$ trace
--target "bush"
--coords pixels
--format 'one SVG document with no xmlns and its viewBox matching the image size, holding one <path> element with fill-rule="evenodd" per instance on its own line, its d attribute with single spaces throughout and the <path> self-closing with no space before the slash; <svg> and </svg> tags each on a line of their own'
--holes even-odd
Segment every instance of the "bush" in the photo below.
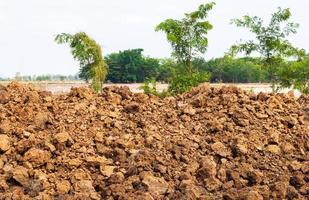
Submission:
<svg viewBox="0 0 309 200">
<path fill-rule="evenodd" d="M 202 83 L 207 82 L 208 82 L 211 76 L 209 72 L 194 72 L 192 73 L 193 74 L 177 72 L 179 73 L 175 73 L 172 77 L 168 88 L 168 92 L 172 95 L 175 95 L 183 93 L 188 91 Z"/>
<path fill-rule="evenodd" d="M 168 96 L 172 96 L 184 93 L 191 90 L 192 88 L 197 86 L 202 83 L 207 82 L 208 82 L 211 76 L 210 73 L 206 72 L 195 72 L 191 74 L 183 73 L 178 72 L 171 77 L 169 85 L 168 90 L 164 90 L 161 92 L 158 91 L 156 85 L 157 84 L 155 79 L 148 79 L 148 80 L 144 82 L 144 85 L 140 87 L 144 92 L 146 94 L 152 94 L 158 96 L 162 98 Z"/>
<path fill-rule="evenodd" d="M 207 62 L 203 59 L 198 59 L 194 60 L 193 65 L 200 71 L 209 71 L 212 75 L 210 82 L 236 83 L 250 83 L 263 82 L 267 82 L 267 71 L 260 65 L 258 60 L 253 58 L 248 57 L 244 58 L 238 58 L 236 59 L 228 57 L 224 57 L 222 58 L 218 58 L 207 61 Z"/>
<path fill-rule="evenodd" d="M 287 63 L 284 65 L 279 69 L 278 74 L 279 81 L 281 88 L 294 87 L 292 88 L 296 89 L 305 94 L 309 94 L 309 57 L 306 57 L 306 58 L 300 61 Z"/>
<path fill-rule="evenodd" d="M 145 94 L 152 94 L 158 96 L 159 92 L 157 90 L 156 84 L 156 80 L 152 78 L 153 79 L 147 79 L 144 83 L 144 85 L 139 88 L 143 90 Z"/>
<path fill-rule="evenodd" d="M 143 90 L 145 94 L 150 94 L 161 97 L 162 98 L 169 96 L 170 96 L 170 93 L 166 90 L 164 90 L 161 92 L 158 91 L 156 86 L 157 84 L 156 80 L 154 78 L 148 79 L 144 82 L 144 85 L 139 88 Z"/>
</svg>

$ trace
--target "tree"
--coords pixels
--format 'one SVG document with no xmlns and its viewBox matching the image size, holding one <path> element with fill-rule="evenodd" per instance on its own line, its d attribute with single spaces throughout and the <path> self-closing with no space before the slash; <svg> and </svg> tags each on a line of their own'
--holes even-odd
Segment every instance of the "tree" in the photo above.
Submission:
<svg viewBox="0 0 309 200">
<path fill-rule="evenodd" d="M 35 80 L 38 81 L 48 81 L 52 80 L 51 75 L 40 75 L 38 76 L 37 76 Z"/>
<path fill-rule="evenodd" d="M 103 83 L 107 74 L 108 65 L 104 62 L 100 45 L 98 44 L 85 33 L 84 32 L 80 32 L 73 35 L 65 33 L 63 33 L 56 35 L 55 40 L 58 44 L 68 43 L 71 48 L 71 52 L 74 58 L 79 61 L 80 65 L 80 70 L 79 77 L 87 81 L 92 79 L 92 86 L 96 91 L 100 91 L 103 87 Z"/>
<path fill-rule="evenodd" d="M 160 65 L 159 60 L 154 58 L 146 57 L 142 54 L 143 49 L 128 49 L 130 50 L 121 51 L 117 53 L 113 53 L 109 55 L 105 58 L 109 66 L 109 73 L 107 79 L 115 83 L 139 82 L 144 82 L 148 78 L 154 78 L 156 79 L 159 73 L 159 69 Z"/>
<path fill-rule="evenodd" d="M 285 67 L 281 67 L 279 70 L 279 77 L 280 85 L 283 87 L 289 87 L 293 86 L 294 89 L 296 89 L 305 94 L 309 94 L 309 57 L 307 56 L 302 60 L 295 62 L 289 62 L 285 64 Z"/>
<path fill-rule="evenodd" d="M 170 58 L 163 58 L 165 59 L 160 59 L 160 62 L 159 73 L 157 77 L 157 80 L 160 81 L 167 83 L 172 76 L 172 72 L 175 67 L 177 67 L 177 64 L 174 59 Z"/>
<path fill-rule="evenodd" d="M 238 27 L 242 27 L 247 28 L 255 35 L 256 41 L 250 40 L 246 42 L 240 43 L 231 47 L 230 51 L 233 56 L 238 53 L 243 52 L 247 55 L 254 53 L 258 53 L 262 59 L 262 63 L 267 69 L 272 87 L 273 91 L 276 91 L 276 84 L 278 80 L 277 74 L 278 68 L 284 59 L 294 57 L 299 58 L 304 55 L 304 50 L 293 47 L 291 43 L 286 39 L 290 34 L 295 34 L 296 30 L 299 26 L 297 23 L 289 22 L 290 16 L 291 18 L 291 13 L 289 9 L 282 9 L 279 7 L 277 12 L 273 13 L 269 24 L 266 26 L 263 25 L 263 20 L 257 16 L 251 17 L 247 15 L 240 19 L 235 19 L 231 22 L 235 24 Z"/>
<path fill-rule="evenodd" d="M 186 71 L 193 74 L 192 59 L 197 55 L 205 53 L 207 49 L 208 44 L 208 40 L 207 35 L 209 30 L 211 30 L 213 26 L 206 20 L 208 13 L 213 7 L 216 4 L 212 2 L 207 4 L 200 5 L 196 12 L 186 13 L 184 18 L 180 20 L 168 19 L 162 22 L 156 27 L 155 31 L 162 31 L 166 33 L 167 39 L 170 43 L 172 47 L 173 51 L 173 55 L 177 60 L 178 62 L 186 67 Z"/>
<path fill-rule="evenodd" d="M 267 73 L 263 67 L 259 64 L 259 60 L 251 57 L 238 58 L 234 58 L 227 56 L 223 56 L 225 57 L 212 59 L 207 62 L 203 59 L 196 59 L 193 61 L 193 65 L 198 67 L 199 71 L 207 71 L 212 74 L 211 78 L 211 82 L 235 83 L 246 83 L 265 82 Z"/>
<path fill-rule="evenodd" d="M 186 13 L 184 18 L 180 20 L 168 19 L 157 25 L 155 30 L 165 32 L 168 41 L 171 45 L 173 51 L 172 55 L 176 58 L 177 63 L 174 64 L 170 62 L 164 64 L 171 67 L 163 73 L 166 75 L 170 73 L 168 93 L 172 95 L 176 95 L 187 91 L 201 83 L 209 80 L 210 74 L 206 72 L 200 72 L 192 66 L 192 60 L 197 57 L 206 52 L 208 45 L 207 33 L 214 27 L 205 19 L 208 17 L 208 13 L 213 7 L 216 4 L 212 2 L 210 3 L 200 5 L 196 11 L 190 13 Z"/>
</svg>

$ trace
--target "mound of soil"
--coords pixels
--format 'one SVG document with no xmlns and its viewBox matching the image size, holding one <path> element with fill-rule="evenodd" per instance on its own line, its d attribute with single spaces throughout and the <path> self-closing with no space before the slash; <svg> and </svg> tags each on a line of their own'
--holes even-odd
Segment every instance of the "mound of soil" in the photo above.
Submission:
<svg viewBox="0 0 309 200">
<path fill-rule="evenodd" d="M 38 91 L 28 86 L 12 83 L 5 87 L 0 85 L 0 199 L 117 199 L 151 200 L 156 199 L 243 199 L 251 200 L 268 199 L 309 199 L 309 118 L 308 97 L 294 98 L 292 94 L 250 94 L 234 87 L 211 88 L 206 85 L 200 86 L 181 96 L 162 99 L 152 96 L 131 93 L 128 88 L 106 87 L 101 94 L 95 94 L 92 90 L 85 88 L 73 88 L 69 94 L 54 96 L 50 92 Z"/>
</svg>

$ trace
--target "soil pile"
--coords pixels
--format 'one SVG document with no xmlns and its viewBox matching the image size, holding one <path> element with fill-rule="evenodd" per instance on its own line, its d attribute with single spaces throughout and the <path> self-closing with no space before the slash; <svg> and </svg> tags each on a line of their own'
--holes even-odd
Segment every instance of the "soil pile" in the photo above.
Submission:
<svg viewBox="0 0 309 200">
<path fill-rule="evenodd" d="M 5 87 L 0 86 L 0 199 L 136 199 L 245 199 L 249 200 L 270 199 L 309 199 L 309 118 L 308 97 L 304 96 L 297 100 L 293 95 L 251 94 L 234 87 L 211 88 L 206 85 L 198 87 L 181 96 L 162 99 L 152 96 L 131 93 L 128 88 L 106 87 L 101 94 L 97 94 L 86 88 L 73 88 L 69 94 L 54 96 L 48 92 L 34 90 L 29 86 L 12 83 Z"/>
</svg>

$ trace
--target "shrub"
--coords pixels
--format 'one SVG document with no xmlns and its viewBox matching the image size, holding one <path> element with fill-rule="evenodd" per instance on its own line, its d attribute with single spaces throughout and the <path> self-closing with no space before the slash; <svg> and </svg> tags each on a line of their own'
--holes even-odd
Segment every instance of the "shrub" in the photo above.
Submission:
<svg viewBox="0 0 309 200">
<path fill-rule="evenodd" d="M 144 82 L 143 86 L 139 87 L 144 91 L 145 94 L 152 94 L 158 96 L 159 92 L 157 90 L 156 84 L 156 80 L 152 78 L 153 79 L 148 79 Z"/>
<path fill-rule="evenodd" d="M 305 94 L 309 94 L 309 57 L 304 58 L 306 59 L 300 60 L 302 61 L 288 63 L 281 67 L 279 71 L 278 70 L 278 75 L 280 83 L 281 88 L 291 87 L 291 86 L 295 89 L 296 89 Z"/>
<path fill-rule="evenodd" d="M 139 88 L 143 90 L 145 94 L 150 94 L 163 98 L 171 95 L 170 94 L 167 90 L 164 90 L 161 92 L 157 90 L 157 83 L 155 79 L 153 78 L 149 79 L 147 79 L 144 83 L 144 84 Z"/>
<path fill-rule="evenodd" d="M 174 74 L 173 73 L 168 89 L 168 91 L 171 95 L 175 95 L 183 93 L 188 91 L 202 83 L 207 82 L 208 82 L 211 76 L 209 72 L 194 72 L 191 74 L 190 74 L 178 72 Z"/>
</svg>

